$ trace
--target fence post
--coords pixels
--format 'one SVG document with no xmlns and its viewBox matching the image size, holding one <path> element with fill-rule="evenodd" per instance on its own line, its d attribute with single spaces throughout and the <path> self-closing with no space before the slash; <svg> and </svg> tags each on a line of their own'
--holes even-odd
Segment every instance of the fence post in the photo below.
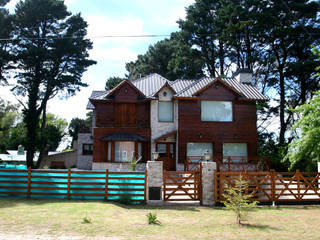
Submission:
<svg viewBox="0 0 320 240">
<path fill-rule="evenodd" d="M 70 189 L 71 175 L 71 170 L 69 167 L 68 172 L 68 183 L 67 187 L 68 185 L 67 190 L 67 199 L 70 200 Z"/>
<path fill-rule="evenodd" d="M 270 179 L 271 187 L 271 194 L 272 202 L 272 206 L 275 206 L 275 171 L 272 169 L 270 172 L 271 176 L 270 174 L 271 178 Z"/>
<path fill-rule="evenodd" d="M 106 173 L 105 186 L 105 201 L 107 201 L 108 197 L 108 183 L 109 175 L 109 171 L 110 170 L 106 169 Z"/>
<path fill-rule="evenodd" d="M 301 198 L 300 193 L 300 171 L 301 170 L 297 169 L 295 175 L 296 180 L 297 178 L 297 185 L 298 197 L 298 201 L 302 200 L 299 198 Z M 290 188 L 289 185 L 288 187 Z"/>
<path fill-rule="evenodd" d="M 144 187 L 144 201 L 146 204 L 147 200 L 147 169 L 145 169 L 145 178 L 144 182 L 145 180 L 144 184 L 145 182 Z"/>
<path fill-rule="evenodd" d="M 202 167 L 202 162 L 200 162 L 200 166 L 199 177 L 199 181 L 197 185 L 198 195 L 200 200 L 200 204 L 202 207 L 203 203 L 202 190 L 202 171 L 203 165 Z"/>
<path fill-rule="evenodd" d="M 30 199 L 31 191 L 31 167 L 29 167 L 28 169 L 28 173 L 27 188 L 27 199 Z"/>
</svg>

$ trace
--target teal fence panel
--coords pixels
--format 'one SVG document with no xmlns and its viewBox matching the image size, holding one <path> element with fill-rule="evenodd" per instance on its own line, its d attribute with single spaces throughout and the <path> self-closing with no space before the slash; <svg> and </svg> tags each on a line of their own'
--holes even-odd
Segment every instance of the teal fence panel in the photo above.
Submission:
<svg viewBox="0 0 320 240">
<path fill-rule="evenodd" d="M 78 199 L 92 199 L 118 201 L 127 201 L 136 203 L 141 202 L 145 202 L 146 190 L 146 172 L 140 171 L 110 171 L 106 170 L 102 171 L 82 171 L 60 170 L 29 170 L 14 170 L 0 169 L 0 197 L 19 197 L 42 198 Z"/>
</svg>

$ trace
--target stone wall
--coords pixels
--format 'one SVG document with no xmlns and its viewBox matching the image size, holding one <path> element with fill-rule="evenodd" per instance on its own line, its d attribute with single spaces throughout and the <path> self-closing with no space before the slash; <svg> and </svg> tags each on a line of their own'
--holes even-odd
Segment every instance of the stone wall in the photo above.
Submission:
<svg viewBox="0 0 320 240">
<path fill-rule="evenodd" d="M 98 162 L 93 162 L 92 166 L 92 170 L 104 170 L 108 169 L 114 171 L 122 171 L 120 170 L 127 171 L 132 171 L 131 165 L 128 163 L 122 163 Z M 144 163 L 138 163 L 136 166 L 136 170 L 139 171 L 144 171 L 146 167 L 146 164 Z"/>
<path fill-rule="evenodd" d="M 161 161 L 148 161 L 147 164 L 147 203 L 150 204 L 163 204 L 163 162 Z M 149 200 L 149 189 L 152 187 L 160 188 L 160 200 Z"/>
<path fill-rule="evenodd" d="M 81 169 L 85 169 L 88 170 L 92 169 L 92 165 L 93 157 L 92 155 L 83 155 L 82 150 L 82 145 L 85 144 L 93 144 L 93 139 L 91 133 L 79 133 L 78 135 L 77 162 L 77 168 Z"/>
<path fill-rule="evenodd" d="M 215 204 L 214 199 L 214 173 L 217 168 L 216 162 L 202 162 L 202 204 L 206 206 L 211 206 Z"/>
</svg>

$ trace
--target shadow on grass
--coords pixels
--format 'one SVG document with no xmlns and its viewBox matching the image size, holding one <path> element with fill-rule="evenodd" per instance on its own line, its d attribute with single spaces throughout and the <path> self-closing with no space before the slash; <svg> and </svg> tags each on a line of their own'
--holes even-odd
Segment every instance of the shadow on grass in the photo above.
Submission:
<svg viewBox="0 0 320 240">
<path fill-rule="evenodd" d="M 280 229 L 275 227 L 272 227 L 268 225 L 256 224 L 249 224 L 243 223 L 245 224 L 241 224 L 240 226 L 245 227 L 249 229 L 267 230 L 269 230 L 280 231 Z"/>
<path fill-rule="evenodd" d="M 188 211 L 198 212 L 200 211 L 197 206 L 185 205 L 154 205 L 136 204 L 123 204 L 115 202 L 109 202 L 119 207 L 127 209 L 134 209 L 139 210 L 137 209 L 152 210 L 163 210 Z"/>
</svg>

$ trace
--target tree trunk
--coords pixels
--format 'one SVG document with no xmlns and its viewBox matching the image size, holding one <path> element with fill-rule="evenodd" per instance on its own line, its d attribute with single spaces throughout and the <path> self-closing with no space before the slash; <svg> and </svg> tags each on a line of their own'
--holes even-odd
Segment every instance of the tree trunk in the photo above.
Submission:
<svg viewBox="0 0 320 240">
<path fill-rule="evenodd" d="M 279 140 L 279 144 L 282 145 L 285 143 L 285 134 L 286 130 L 285 117 L 285 81 L 282 67 L 280 67 L 279 70 L 279 77 L 280 95 L 280 129 Z"/>
<path fill-rule="evenodd" d="M 43 159 L 47 154 L 47 150 L 46 145 L 47 145 L 46 140 L 44 136 L 44 132 L 46 125 L 46 108 L 47 102 L 44 102 L 43 108 L 42 111 L 42 118 L 40 132 L 40 151 L 38 159 L 36 164 L 36 168 L 39 168 L 41 163 Z"/>
</svg>

